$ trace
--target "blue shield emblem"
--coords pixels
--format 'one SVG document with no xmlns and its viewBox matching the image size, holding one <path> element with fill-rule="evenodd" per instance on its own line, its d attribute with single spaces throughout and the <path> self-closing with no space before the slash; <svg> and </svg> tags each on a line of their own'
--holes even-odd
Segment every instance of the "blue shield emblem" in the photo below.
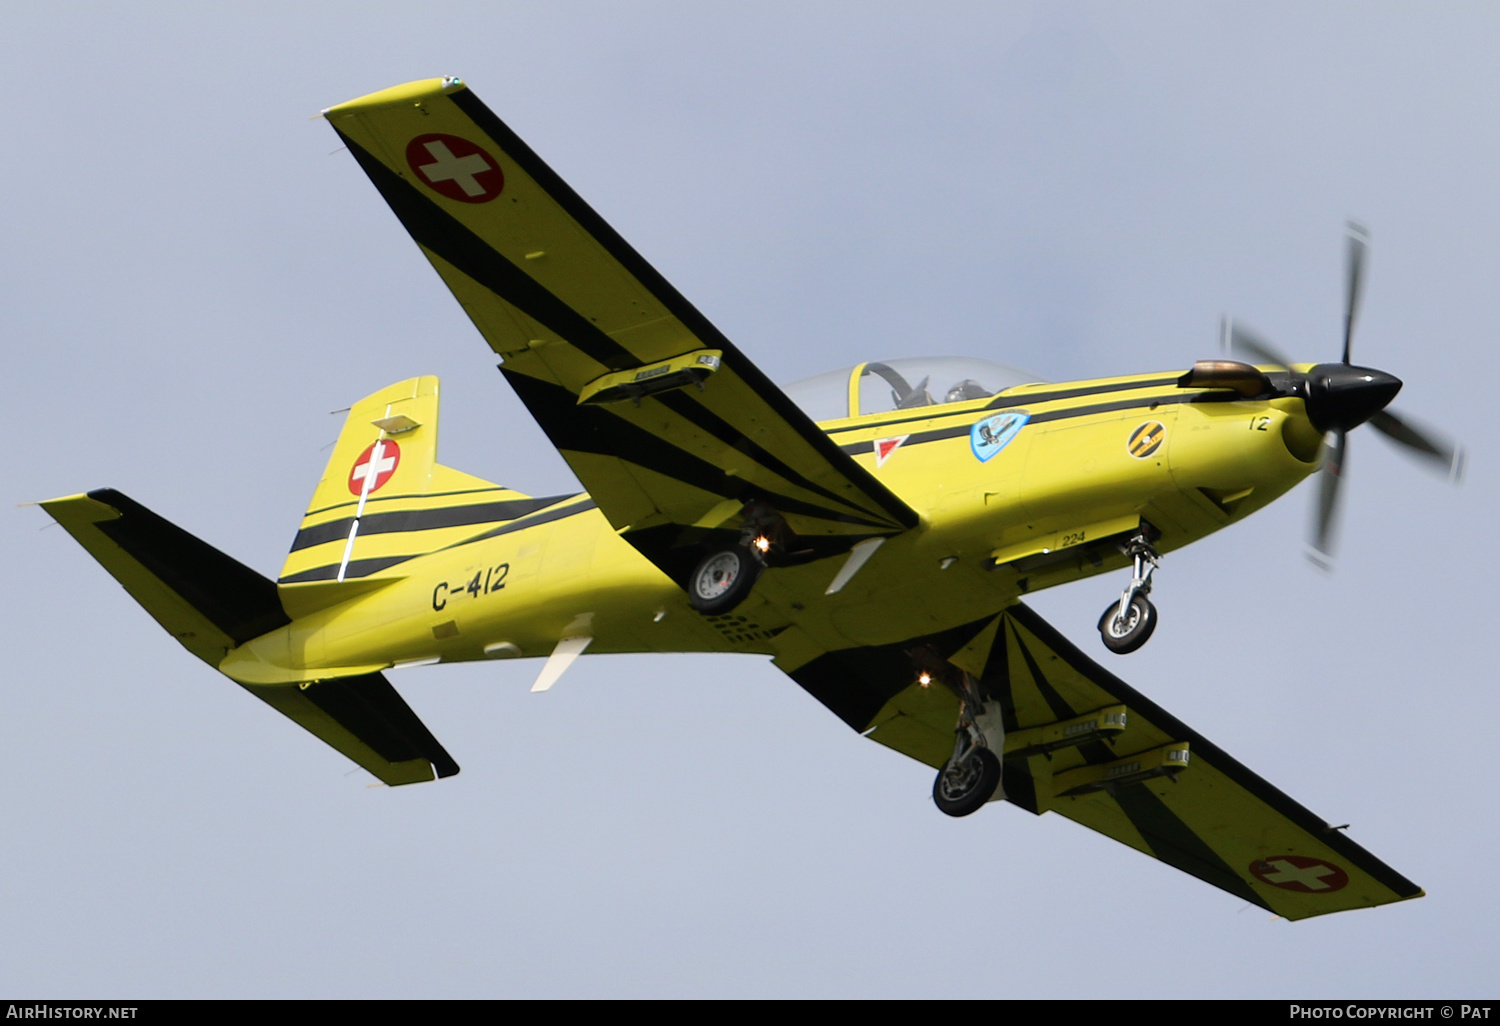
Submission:
<svg viewBox="0 0 1500 1026">
<path fill-rule="evenodd" d="M 1008 444 L 1019 432 L 1029 419 L 1029 413 L 1025 411 L 1011 411 L 986 418 L 974 424 L 971 430 L 971 443 L 974 454 L 979 461 L 984 462 L 989 460 Z"/>
</svg>

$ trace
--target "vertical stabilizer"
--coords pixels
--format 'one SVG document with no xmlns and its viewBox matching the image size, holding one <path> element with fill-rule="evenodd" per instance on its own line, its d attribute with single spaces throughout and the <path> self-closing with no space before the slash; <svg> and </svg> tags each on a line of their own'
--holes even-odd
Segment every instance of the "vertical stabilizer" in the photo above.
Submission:
<svg viewBox="0 0 1500 1026">
<path fill-rule="evenodd" d="M 388 386 L 353 404 L 277 581 L 284 606 L 295 617 L 406 575 L 402 564 L 415 557 L 468 539 L 492 527 L 552 503 L 557 499 L 536 499 L 436 463 L 440 382 L 434 376 L 423 376 Z"/>
</svg>

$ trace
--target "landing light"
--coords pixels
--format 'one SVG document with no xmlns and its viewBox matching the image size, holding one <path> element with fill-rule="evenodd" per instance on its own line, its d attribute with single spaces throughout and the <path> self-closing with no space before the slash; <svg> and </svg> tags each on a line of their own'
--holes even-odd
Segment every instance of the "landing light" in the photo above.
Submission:
<svg viewBox="0 0 1500 1026">
<path fill-rule="evenodd" d="M 760 553 L 764 554 L 769 550 L 771 543 L 769 539 L 763 535 L 755 538 L 753 545 Z"/>
<path fill-rule="evenodd" d="M 918 681 L 921 687 L 926 688 L 930 685 L 932 678 L 930 674 L 924 671 L 919 674 Z"/>
</svg>

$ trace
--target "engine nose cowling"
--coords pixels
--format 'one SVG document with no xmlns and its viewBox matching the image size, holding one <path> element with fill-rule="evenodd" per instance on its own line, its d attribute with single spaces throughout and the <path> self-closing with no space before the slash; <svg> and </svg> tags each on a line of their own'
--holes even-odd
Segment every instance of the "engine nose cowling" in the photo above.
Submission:
<svg viewBox="0 0 1500 1026">
<path fill-rule="evenodd" d="M 1388 405 L 1402 388 L 1401 380 L 1383 371 L 1340 363 L 1317 364 L 1307 372 L 1305 402 L 1309 419 L 1315 428 L 1321 432 L 1337 429 L 1348 431 L 1360 425 Z"/>
</svg>

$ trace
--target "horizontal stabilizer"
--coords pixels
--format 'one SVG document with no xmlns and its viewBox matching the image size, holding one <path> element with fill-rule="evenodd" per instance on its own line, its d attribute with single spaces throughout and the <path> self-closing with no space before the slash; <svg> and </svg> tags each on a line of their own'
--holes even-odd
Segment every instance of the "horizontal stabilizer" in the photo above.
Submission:
<svg viewBox="0 0 1500 1026">
<path fill-rule="evenodd" d="M 460 768 L 381 673 L 300 685 L 243 685 L 247 690 L 391 786 L 427 781 L 457 774 Z"/>
<path fill-rule="evenodd" d="M 60 524 L 182 645 L 215 668 L 229 649 L 289 623 L 272 581 L 113 489 L 103 489 L 40 503 L 43 508 Z"/>
</svg>

